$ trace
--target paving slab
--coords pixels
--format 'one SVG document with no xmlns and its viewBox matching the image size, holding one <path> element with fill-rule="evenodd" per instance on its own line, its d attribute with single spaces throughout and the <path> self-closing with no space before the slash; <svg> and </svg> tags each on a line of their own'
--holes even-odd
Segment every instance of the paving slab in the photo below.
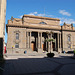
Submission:
<svg viewBox="0 0 75 75">
<path fill-rule="evenodd" d="M 9 69 L 8 71 L 7 69 L 5 70 L 9 73 L 7 74 L 15 74 L 13 75 L 18 74 L 33 74 L 31 73 L 35 74 L 33 73 L 38 74 L 44 73 L 47 72 L 45 73 L 49 72 L 48 73 L 56 68 L 59 64 L 51 61 L 49 62 L 50 61 L 46 60 L 46 58 L 22 58 L 24 59 L 20 58 L 19 59 L 11 60 L 7 60 L 6 63 L 5 67 L 7 67 L 7 64 Z"/>
<path fill-rule="evenodd" d="M 38 54 L 34 53 L 36 54 L 32 54 L 20 55 L 7 55 L 7 57 L 5 57 L 6 61 L 4 66 L 5 72 L 4 70 L 3 75 L 75 75 L 75 68 L 74 70 L 75 66 L 75 59 L 70 58 L 74 55 L 72 54 L 55 54 L 55 57 L 51 58 L 48 58 L 46 55 L 46 53 L 42 54 Z"/>
<path fill-rule="evenodd" d="M 75 63 L 73 64 L 67 64 L 62 67 L 61 68 L 58 72 L 62 75 L 75 75 Z"/>
</svg>

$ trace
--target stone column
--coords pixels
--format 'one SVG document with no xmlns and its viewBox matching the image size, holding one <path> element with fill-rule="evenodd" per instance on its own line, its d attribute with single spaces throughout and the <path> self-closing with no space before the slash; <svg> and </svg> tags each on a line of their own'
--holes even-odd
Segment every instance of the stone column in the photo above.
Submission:
<svg viewBox="0 0 75 75">
<path fill-rule="evenodd" d="M 51 43 L 51 53 L 53 51 L 52 44 L 52 40 Z M 52 35 L 51 33 L 51 37 L 52 39 Z"/>
<path fill-rule="evenodd" d="M 51 42 L 48 42 L 48 52 L 50 52 L 50 51 L 51 47 L 50 49 Z M 48 39 L 50 39 L 50 35 L 48 35 Z"/>
<path fill-rule="evenodd" d="M 56 37 L 55 39 L 55 50 L 56 48 Z"/>
<path fill-rule="evenodd" d="M 41 44 L 41 50 L 42 48 L 42 31 L 41 34 L 41 39 L 40 42 L 41 40 L 40 46 Z"/>
<path fill-rule="evenodd" d="M 28 50 L 28 32 L 26 32 L 26 47 Z"/>
<path fill-rule="evenodd" d="M 48 49 L 47 50 L 48 45 L 47 47 L 47 41 L 46 44 L 46 52 Z"/>
<path fill-rule="evenodd" d="M 38 31 L 38 48 L 40 48 L 40 36 L 39 35 L 40 33 Z"/>
<path fill-rule="evenodd" d="M 61 32 L 60 35 L 60 47 L 59 52 L 61 53 L 62 52 L 61 49 Z"/>
<path fill-rule="evenodd" d="M 38 52 L 40 53 L 44 52 L 42 50 L 42 33 L 38 32 Z"/>
<path fill-rule="evenodd" d="M 36 36 L 35 40 L 36 38 L 36 49 L 38 48 L 37 44 L 38 46 L 38 41 L 37 43 L 38 40 Z"/>
<path fill-rule="evenodd" d="M 57 33 L 57 37 L 58 43 L 57 41 L 58 44 L 58 48 L 57 46 L 58 50 L 59 53 L 59 33 Z"/>
<path fill-rule="evenodd" d="M 26 30 L 25 32 L 25 49 L 26 47 Z"/>
<path fill-rule="evenodd" d="M 30 31 L 29 42 L 29 48 L 31 48 L 31 33 Z"/>
<path fill-rule="evenodd" d="M 28 49 L 29 47 L 29 31 L 28 33 Z"/>
<path fill-rule="evenodd" d="M 60 49 L 61 47 L 61 32 L 60 34 Z"/>
</svg>

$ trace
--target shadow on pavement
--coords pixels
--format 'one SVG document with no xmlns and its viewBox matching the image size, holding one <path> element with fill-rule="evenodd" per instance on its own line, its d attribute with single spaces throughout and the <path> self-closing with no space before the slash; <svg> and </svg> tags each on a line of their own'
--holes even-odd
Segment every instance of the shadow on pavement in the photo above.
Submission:
<svg viewBox="0 0 75 75">
<path fill-rule="evenodd" d="M 3 71 L 2 75 L 63 75 L 64 72 L 62 72 L 65 70 L 66 69 L 67 71 L 66 67 L 65 69 L 63 69 L 63 71 L 62 71 L 61 70 L 64 65 L 73 64 L 75 68 L 75 60 L 71 59 L 71 56 L 63 56 L 50 58 L 46 57 L 42 58 L 33 58 L 32 56 L 29 58 L 25 58 L 11 59 L 6 60 L 5 65 L 4 63 L 4 67 L 5 71 Z M 72 71 L 73 68 L 70 67 Z M 71 75 L 75 75 L 75 73 L 73 74 Z"/>
<path fill-rule="evenodd" d="M 74 51 L 68 51 L 67 54 L 74 54 Z"/>
</svg>

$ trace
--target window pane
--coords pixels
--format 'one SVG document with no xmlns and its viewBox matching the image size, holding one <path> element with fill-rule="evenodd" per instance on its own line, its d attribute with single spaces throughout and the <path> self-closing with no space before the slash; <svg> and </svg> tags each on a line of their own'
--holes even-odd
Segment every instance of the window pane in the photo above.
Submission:
<svg viewBox="0 0 75 75">
<path fill-rule="evenodd" d="M 16 39 L 19 39 L 19 33 L 16 33 Z"/>
<path fill-rule="evenodd" d="M 15 48 L 19 48 L 19 44 L 15 44 Z"/>
<path fill-rule="evenodd" d="M 41 22 L 38 24 L 47 24 L 45 22 Z"/>
<path fill-rule="evenodd" d="M 70 41 L 70 36 L 68 36 L 68 41 Z"/>
</svg>

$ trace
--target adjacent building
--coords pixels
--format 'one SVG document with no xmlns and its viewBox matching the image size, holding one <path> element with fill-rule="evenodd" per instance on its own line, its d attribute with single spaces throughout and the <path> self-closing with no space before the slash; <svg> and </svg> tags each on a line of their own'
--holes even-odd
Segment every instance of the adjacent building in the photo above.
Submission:
<svg viewBox="0 0 75 75">
<path fill-rule="evenodd" d="M 0 53 L 2 54 L 3 53 L 4 45 L 5 32 L 5 23 L 6 11 L 6 0 L 0 0 Z"/>
<path fill-rule="evenodd" d="M 50 52 L 51 49 L 51 52 L 55 51 L 59 52 L 66 51 L 66 52 L 74 49 L 75 47 L 75 31 L 73 25 L 74 24 L 68 24 L 64 23 L 62 27 L 60 24 L 60 19 L 56 18 L 43 17 L 35 16 L 27 15 L 23 15 L 23 16 L 20 20 L 19 18 L 15 18 L 11 17 L 11 20 L 8 20 L 8 24 L 6 25 L 7 27 L 8 38 L 7 43 L 7 53 L 24 53 L 25 49 L 27 52 L 31 52 L 35 51 L 41 53 L 44 51 Z M 51 42 L 51 43 L 44 40 L 49 39 L 47 38 L 52 38 L 56 41 L 55 42 Z M 46 34 L 49 33 L 49 35 Z"/>
</svg>

